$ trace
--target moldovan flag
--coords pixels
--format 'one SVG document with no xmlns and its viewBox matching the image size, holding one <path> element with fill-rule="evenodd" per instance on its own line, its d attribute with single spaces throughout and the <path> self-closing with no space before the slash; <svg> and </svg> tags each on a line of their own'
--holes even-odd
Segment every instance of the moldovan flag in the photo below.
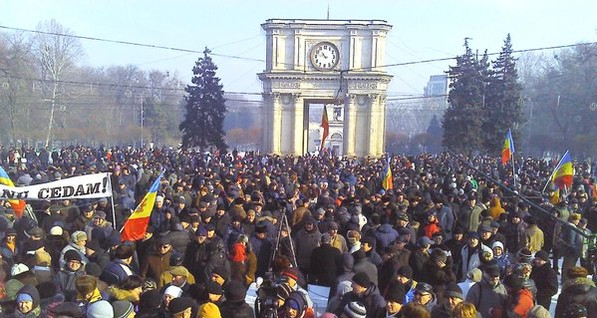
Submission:
<svg viewBox="0 0 597 318">
<path fill-rule="evenodd" d="M 123 226 L 121 235 L 123 241 L 135 241 L 143 238 L 147 229 L 156 198 L 163 172 L 162 172 L 154 182 L 149 191 L 131 215 Z"/>
<path fill-rule="evenodd" d="M 558 164 L 555 169 L 551 179 L 557 189 L 571 188 L 573 180 L 574 173 L 574 169 L 570 155 L 568 149 Z"/>
<path fill-rule="evenodd" d="M 382 186 L 384 190 L 388 190 L 393 189 L 393 181 L 392 172 L 390 166 L 390 162 L 388 159 L 388 162 L 384 170 L 383 175 Z"/>
<path fill-rule="evenodd" d="M 515 151 L 514 146 L 513 138 L 512 137 L 511 130 L 509 129 L 506 136 L 502 149 L 502 155 L 501 159 L 502 165 L 506 165 L 506 164 L 512 157 Z"/>
<path fill-rule="evenodd" d="M 9 202 L 14 212 L 15 216 L 19 219 L 21 218 L 26 204 L 24 200 L 9 200 Z M 10 178 L 4 169 L 0 166 L 0 184 L 6 185 L 7 186 L 14 187 L 14 185 Z"/>
<path fill-rule="evenodd" d="M 324 147 L 325 141 L 329 134 L 329 122 L 328 118 L 326 105 L 324 105 L 322 117 L 322 121 L 321 126 L 323 129 L 323 130 L 320 149 L 324 149 Z"/>
</svg>

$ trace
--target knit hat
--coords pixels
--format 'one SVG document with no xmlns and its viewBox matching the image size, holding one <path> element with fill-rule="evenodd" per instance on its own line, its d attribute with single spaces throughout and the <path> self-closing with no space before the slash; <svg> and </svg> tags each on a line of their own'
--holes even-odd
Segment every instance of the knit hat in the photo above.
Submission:
<svg viewBox="0 0 597 318">
<path fill-rule="evenodd" d="M 501 275 L 500 270 L 498 266 L 486 266 L 484 270 L 489 276 L 494 277 L 498 277 Z"/>
<path fill-rule="evenodd" d="M 162 294 L 157 290 L 149 290 L 144 292 L 143 292 L 140 297 L 139 305 L 138 306 L 140 311 L 146 312 L 150 312 L 159 307 L 161 303 L 162 298 Z"/>
<path fill-rule="evenodd" d="M 403 304 L 405 300 L 405 292 L 403 288 L 390 288 L 387 292 L 385 296 L 385 300 L 389 302 L 397 302 L 395 303 Z"/>
<path fill-rule="evenodd" d="M 218 306 L 211 302 L 208 302 L 204 304 L 199 308 L 199 315 L 197 316 L 204 318 L 221 318 L 221 314 Z"/>
<path fill-rule="evenodd" d="M 505 286 L 510 288 L 514 290 L 515 291 L 522 289 L 523 285 L 523 279 L 519 276 L 515 274 L 510 274 L 505 277 L 503 283 Z"/>
<path fill-rule="evenodd" d="M 462 290 L 457 284 L 453 283 L 451 283 L 446 287 L 445 296 L 448 297 L 458 298 L 462 300 L 464 300 L 464 298 Z"/>
<path fill-rule="evenodd" d="M 474 282 L 480 282 L 482 278 L 482 271 L 478 268 L 474 268 L 467 273 L 467 278 Z"/>
<path fill-rule="evenodd" d="M 244 301 L 244 300 L 246 296 L 246 290 L 245 286 L 241 282 L 234 280 L 233 280 L 228 283 L 225 292 L 226 299 L 232 302 L 239 302 Z"/>
<path fill-rule="evenodd" d="M 544 307 L 540 305 L 535 305 L 535 306 L 531 308 L 527 314 L 527 318 L 551 318 L 551 316 L 548 310 Z"/>
<path fill-rule="evenodd" d="M 366 308 L 365 307 L 361 302 L 358 301 L 354 301 L 349 303 L 344 307 L 343 312 L 347 317 L 352 318 L 366 318 L 367 314 Z"/>
<path fill-rule="evenodd" d="M 480 236 L 478 232 L 473 231 L 469 231 L 467 235 L 469 239 L 470 238 L 476 238 L 478 241 L 480 238 Z"/>
<path fill-rule="evenodd" d="M 79 252 L 75 251 L 77 250 L 70 250 L 66 251 L 64 255 L 64 260 L 67 262 L 74 260 L 81 262 L 82 260 L 82 258 Z"/>
<path fill-rule="evenodd" d="M 82 231 L 76 231 L 71 235 L 71 239 L 73 242 L 77 242 L 83 240 L 87 240 L 87 238 L 88 238 L 86 233 Z"/>
<path fill-rule="evenodd" d="M 290 267 L 282 272 L 282 275 L 295 280 L 296 281 L 298 281 L 299 275 L 299 273 L 297 269 L 293 267 Z"/>
<path fill-rule="evenodd" d="M 548 252 L 544 251 L 545 250 L 541 250 L 535 253 L 535 259 L 540 259 L 545 261 L 549 261 L 549 256 Z"/>
<path fill-rule="evenodd" d="M 22 282 L 16 279 L 9 279 L 5 284 L 6 296 L 5 300 L 13 300 L 17 297 L 16 296 L 19 291 L 24 285 Z"/>
<path fill-rule="evenodd" d="M 372 284 L 370 279 L 368 275 L 367 274 L 363 272 L 359 272 L 353 276 L 352 281 L 356 284 L 365 288 L 369 288 L 371 285 Z"/>
<path fill-rule="evenodd" d="M 169 295 L 173 297 L 173 298 L 177 298 L 181 296 L 183 292 L 181 288 L 177 286 L 171 285 L 167 287 L 164 292 L 164 295 Z"/>
<path fill-rule="evenodd" d="M 90 304 L 87 308 L 86 315 L 87 318 L 114 318 L 114 311 L 112 305 L 107 301 L 103 300 L 99 300 Z"/>
<path fill-rule="evenodd" d="M 408 265 L 402 265 L 398 270 L 396 274 L 409 279 L 412 279 L 413 275 L 413 269 Z"/>
<path fill-rule="evenodd" d="M 210 280 L 206 282 L 206 290 L 208 294 L 220 295 L 224 295 L 223 294 L 222 286 L 217 283 L 213 281 Z"/>
<path fill-rule="evenodd" d="M 169 312 L 173 315 L 178 314 L 183 312 L 189 308 L 192 308 L 194 305 L 194 301 L 192 298 L 188 297 L 180 297 L 174 299 L 168 304 L 168 308 Z"/>
<path fill-rule="evenodd" d="M 132 303 L 128 301 L 114 301 L 112 304 L 114 312 L 114 318 L 127 318 L 134 309 Z"/>
</svg>

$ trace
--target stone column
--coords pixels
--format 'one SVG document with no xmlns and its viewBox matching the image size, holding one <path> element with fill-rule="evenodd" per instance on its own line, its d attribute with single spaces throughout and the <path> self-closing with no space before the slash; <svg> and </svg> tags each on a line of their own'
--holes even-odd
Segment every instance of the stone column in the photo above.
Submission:
<svg viewBox="0 0 597 318">
<path fill-rule="evenodd" d="M 300 93 L 292 94 L 294 107 L 294 118 L 293 129 L 294 133 L 292 154 L 296 155 L 302 155 L 305 150 L 303 146 L 305 134 L 304 119 L 304 99 L 302 98 Z"/>
<path fill-rule="evenodd" d="M 368 153 L 372 155 L 376 156 L 380 154 L 379 149 L 379 143 L 381 140 L 383 133 L 380 135 L 383 130 L 381 126 L 380 120 L 381 118 L 379 110 L 379 94 L 368 94 L 369 118 L 369 143 L 368 141 L 369 146 Z"/>
<path fill-rule="evenodd" d="M 356 132 L 356 94 L 348 94 L 345 100 L 344 121 L 343 133 L 344 137 L 343 144 L 343 151 L 346 156 L 355 156 Z"/>
<path fill-rule="evenodd" d="M 271 153 L 277 154 L 281 154 L 281 146 L 282 124 L 282 107 L 279 93 L 273 93 L 272 98 L 271 134 L 272 135 L 271 140 Z"/>
<path fill-rule="evenodd" d="M 285 154 L 289 154 L 293 152 L 294 144 L 294 119 L 295 113 L 294 100 L 292 94 L 281 94 L 281 130 L 280 145 L 281 153 Z"/>
</svg>

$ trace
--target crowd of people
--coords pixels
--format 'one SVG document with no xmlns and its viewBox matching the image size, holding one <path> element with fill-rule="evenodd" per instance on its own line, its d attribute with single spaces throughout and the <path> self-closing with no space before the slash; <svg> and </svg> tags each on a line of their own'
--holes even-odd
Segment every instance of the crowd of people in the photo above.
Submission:
<svg viewBox="0 0 597 318">
<path fill-rule="evenodd" d="M 112 197 L 88 200 L 30 201 L 21 219 L 16 217 L 9 200 L 0 200 L 0 308 L 2 317 L 221 317 L 350 318 L 421 317 L 494 318 L 505 317 L 548 317 L 555 308 L 555 317 L 597 317 L 597 288 L 591 277 L 593 268 L 586 242 L 597 228 L 597 196 L 591 163 L 576 162 L 573 186 L 560 193 L 550 186 L 543 192 L 557 161 L 518 157 L 515 168 L 500 165 L 497 158 L 482 156 L 471 158 L 449 155 L 388 156 L 356 159 L 324 155 L 295 157 L 245 153 L 215 154 L 167 149 L 67 147 L 56 151 L 0 147 L 0 164 L 18 187 L 98 172 L 111 172 Z M 145 236 L 136 242 L 121 240 L 120 229 L 163 170 L 163 175 Z M 307 292 L 309 284 L 328 287 L 330 291 L 326 308 L 318 308 Z M 245 302 L 248 287 L 256 284 L 268 289 L 252 305 Z M 392 173 L 392 188 L 381 187 L 388 164 Z"/>
</svg>

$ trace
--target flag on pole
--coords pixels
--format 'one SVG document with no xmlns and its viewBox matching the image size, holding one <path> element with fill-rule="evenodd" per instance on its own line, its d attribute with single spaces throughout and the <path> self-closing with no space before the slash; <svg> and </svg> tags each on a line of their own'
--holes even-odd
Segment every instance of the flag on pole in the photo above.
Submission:
<svg viewBox="0 0 597 318">
<path fill-rule="evenodd" d="M 15 216 L 19 219 L 21 218 L 26 204 L 24 200 L 9 200 L 9 202 L 14 212 Z M 6 185 L 7 186 L 14 187 L 14 185 L 12 181 L 4 169 L 0 166 L 0 184 Z"/>
<path fill-rule="evenodd" d="M 135 241 L 143 238 L 146 232 L 154 205 L 162 176 L 164 172 L 162 172 L 154 182 L 149 191 L 125 223 L 122 229 L 121 237 L 123 241 Z"/>
<path fill-rule="evenodd" d="M 501 159 L 502 165 L 506 165 L 509 160 L 511 160 L 512 156 L 515 152 L 513 139 L 512 136 L 511 131 L 509 128 L 502 148 L 502 155 Z"/>
<path fill-rule="evenodd" d="M 328 118 L 326 105 L 324 104 L 321 127 L 323 128 L 320 150 L 323 149 L 324 149 L 325 141 L 329 134 L 329 122 Z"/>
<path fill-rule="evenodd" d="M 388 161 L 386 166 L 383 172 L 383 175 L 382 186 L 384 190 L 388 190 L 393 189 L 393 180 L 392 173 L 390 165 L 390 161 L 388 157 Z"/>
<path fill-rule="evenodd" d="M 573 180 L 574 173 L 574 169 L 570 155 L 568 150 L 567 150 L 554 170 L 552 175 L 551 180 L 557 189 L 571 188 Z"/>
</svg>

